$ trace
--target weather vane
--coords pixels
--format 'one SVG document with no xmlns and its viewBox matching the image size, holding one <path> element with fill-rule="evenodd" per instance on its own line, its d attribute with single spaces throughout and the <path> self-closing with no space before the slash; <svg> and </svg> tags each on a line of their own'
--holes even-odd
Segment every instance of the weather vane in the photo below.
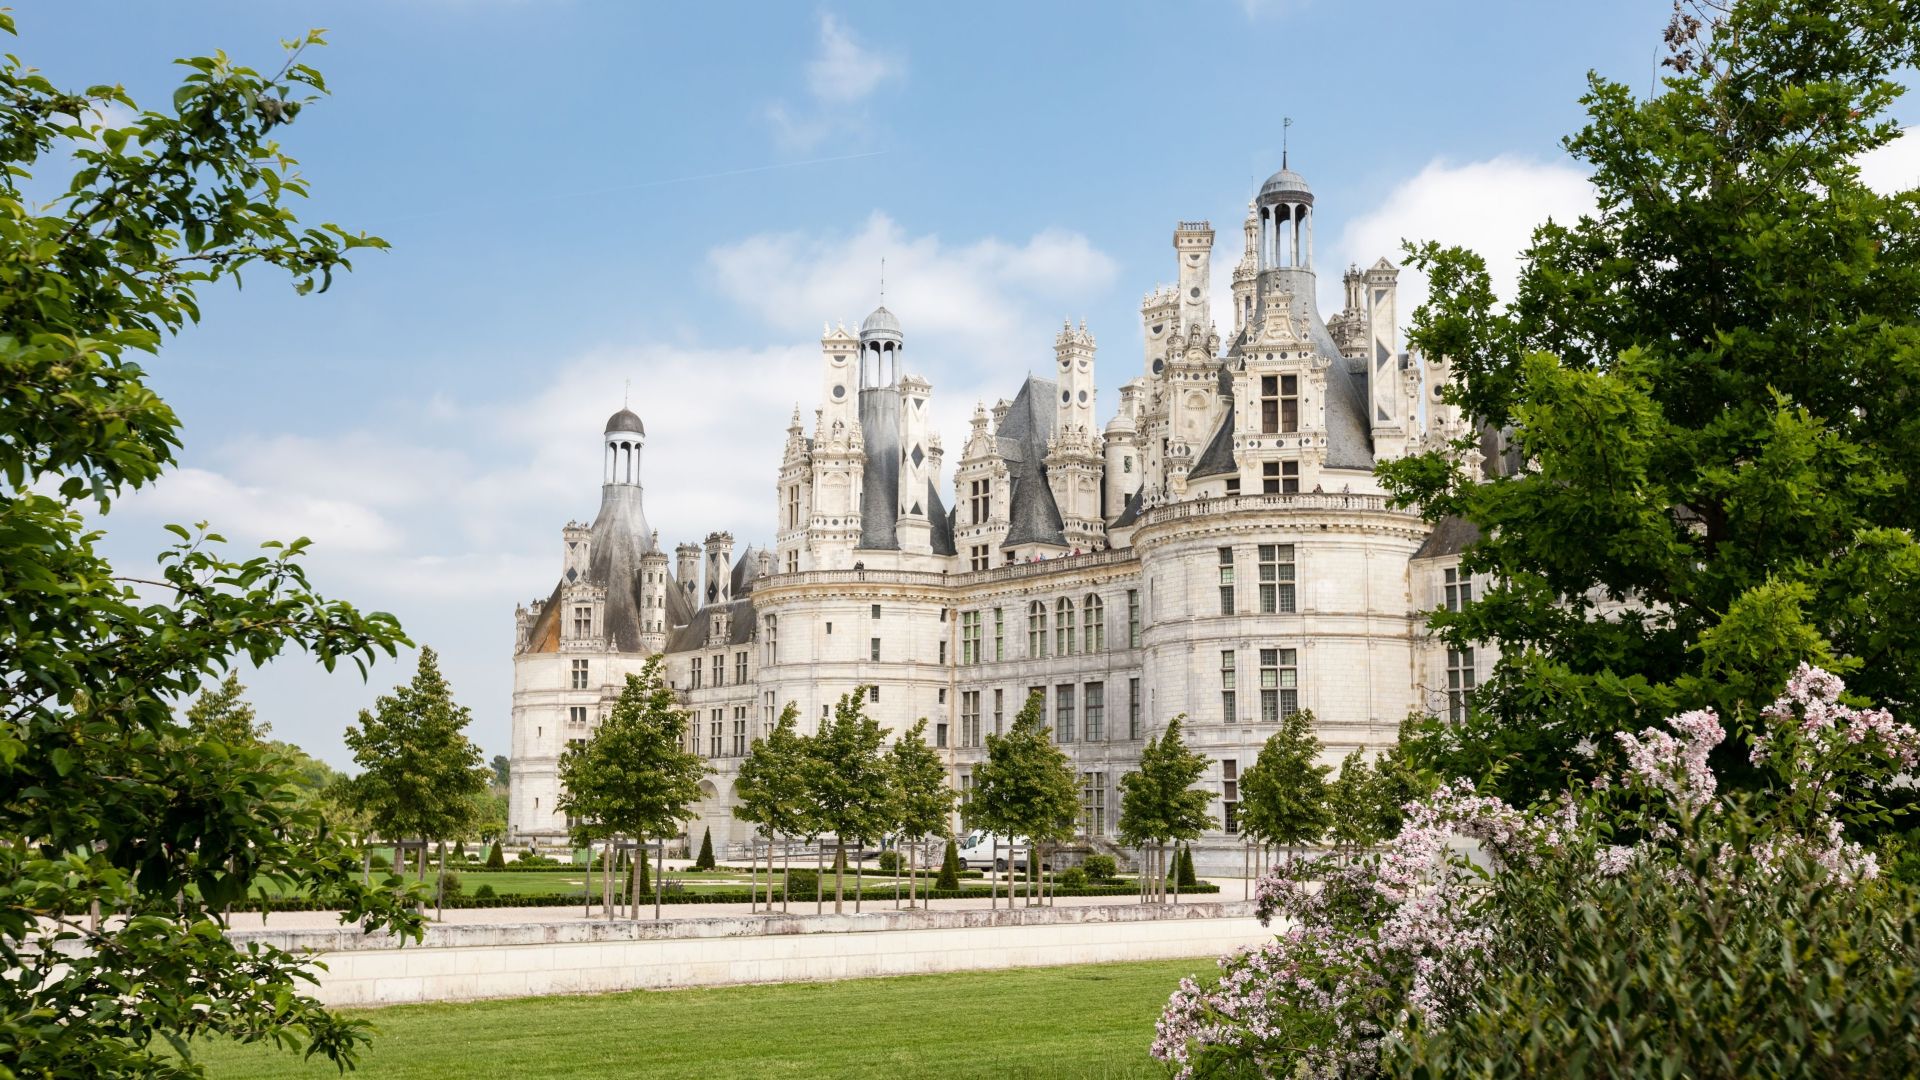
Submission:
<svg viewBox="0 0 1920 1080">
<path fill-rule="evenodd" d="M 1292 123 L 1291 117 L 1283 117 L 1283 169 L 1288 168 L 1288 130 Z"/>
<path fill-rule="evenodd" d="M 884 304 L 885 258 L 881 256 L 880 263 L 879 291 L 882 307 Z"/>
</svg>

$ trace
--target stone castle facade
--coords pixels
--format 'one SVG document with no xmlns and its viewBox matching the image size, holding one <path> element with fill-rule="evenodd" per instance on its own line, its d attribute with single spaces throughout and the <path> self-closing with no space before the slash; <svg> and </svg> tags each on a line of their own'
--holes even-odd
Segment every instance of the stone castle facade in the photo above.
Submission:
<svg viewBox="0 0 1920 1080">
<path fill-rule="evenodd" d="M 1237 779 L 1288 711 L 1312 709 L 1329 759 L 1391 743 L 1408 713 L 1456 710 L 1491 658 L 1447 649 L 1424 631 L 1426 611 L 1463 596 L 1457 557 L 1471 530 L 1391 507 L 1371 471 L 1376 462 L 1452 442 L 1467 428 L 1432 392 L 1447 372 L 1396 347 L 1396 269 L 1386 261 L 1344 273 L 1344 310 L 1324 320 L 1315 301 L 1314 196 L 1302 176 L 1285 168 L 1265 181 L 1243 224 L 1243 253 L 1232 274 L 1232 330 L 1214 324 L 1209 286 L 1215 232 L 1207 222 L 1180 222 L 1172 234 L 1178 281 L 1144 297 L 1141 371 L 1119 387 L 1117 409 L 1101 427 L 1095 386 L 1096 340 L 1084 325 L 1060 329 L 1050 378 L 1029 377 L 993 407 L 977 406 L 955 464 L 952 508 L 941 494 L 943 441 L 928 425 L 931 385 L 907 370 L 907 334 L 883 305 L 854 332 L 834 326 L 821 338 L 820 401 L 810 428 L 795 411 L 778 471 L 772 548 L 741 548 L 724 532 L 666 553 L 642 512 L 642 420 L 624 408 L 607 422 L 601 510 L 592 524 L 564 527 L 561 576 L 549 595 L 516 612 L 510 834 L 517 844 L 564 845 L 556 764 L 567 742 L 586 739 L 617 697 L 625 676 L 659 653 L 692 718 L 691 743 L 713 766 L 691 837 L 710 827 L 716 843 L 746 843 L 751 830 L 730 816 L 734 776 L 749 745 L 793 701 L 808 732 L 855 685 L 872 686 L 869 712 L 895 731 L 923 716 L 964 797 L 988 733 L 1003 730 L 1031 691 L 1042 691 L 1053 733 L 1082 776 L 1083 833 L 1095 844 L 1114 835 L 1120 777 L 1136 765 L 1144 740 L 1183 712 L 1187 742 L 1214 761 L 1207 777 L 1219 826 L 1195 847 L 1201 867 L 1238 868 Z"/>
</svg>

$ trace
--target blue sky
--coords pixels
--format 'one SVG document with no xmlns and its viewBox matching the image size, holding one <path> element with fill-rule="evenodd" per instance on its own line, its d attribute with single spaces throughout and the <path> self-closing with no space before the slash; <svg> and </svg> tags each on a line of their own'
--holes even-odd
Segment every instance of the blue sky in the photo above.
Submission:
<svg viewBox="0 0 1920 1080">
<path fill-rule="evenodd" d="M 1648 86 L 1669 4 L 1656 0 L 1588 4 L 1263 2 L 1199 4 L 641 4 L 435 0 L 310 4 L 247 2 L 146 6 L 66 0 L 21 6 L 15 52 L 66 86 L 118 80 L 142 103 L 164 105 L 177 78 L 170 59 L 221 49 L 260 68 L 279 65 L 278 40 L 325 25 L 332 45 L 309 54 L 334 91 L 285 132 L 315 193 L 301 216 L 370 231 L 392 242 L 323 296 L 300 298 L 265 275 L 203 296 L 205 317 L 154 363 L 156 384 L 186 421 L 183 469 L 111 515 L 111 550 L 128 565 L 151 558 L 162 522 L 209 519 L 238 544 L 307 533 L 322 589 L 399 615 L 416 640 L 437 648 L 488 754 L 508 750 L 513 604 L 547 593 L 559 569 L 559 526 L 596 510 L 599 424 L 627 392 L 648 425 L 648 516 L 668 545 L 727 528 L 744 543 L 771 539 L 773 477 L 791 408 L 815 408 L 817 340 L 825 320 L 856 322 L 876 303 L 880 258 L 907 338 L 907 366 L 931 380 L 951 461 L 974 403 L 1012 394 L 1024 372 L 1047 363 L 1060 319 L 1086 320 L 1098 338 L 1103 419 L 1139 366 L 1138 299 L 1170 273 L 1173 222 L 1203 216 L 1215 222 L 1218 279 L 1237 261 L 1248 186 L 1280 166 L 1282 116 L 1291 116 L 1291 164 L 1314 184 L 1323 308 L 1337 307 L 1338 267 L 1393 254 L 1402 236 L 1479 245 L 1503 273 L 1532 223 L 1586 206 L 1581 175 L 1560 152 L 1589 69 Z M 383 664 L 366 685 L 290 658 L 243 677 L 275 733 L 345 766 L 341 729 L 411 664 Z M 1920 156 L 1907 145 L 1877 168 L 1908 183 L 1920 176 Z"/>
</svg>

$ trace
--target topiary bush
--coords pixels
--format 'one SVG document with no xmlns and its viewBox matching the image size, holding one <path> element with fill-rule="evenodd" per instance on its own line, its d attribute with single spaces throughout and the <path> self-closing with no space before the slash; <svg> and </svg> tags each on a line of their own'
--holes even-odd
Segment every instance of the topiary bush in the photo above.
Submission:
<svg viewBox="0 0 1920 1080">
<path fill-rule="evenodd" d="M 501 844 L 497 840 L 492 844 L 486 859 L 486 869 L 491 870 L 506 870 L 506 864 Z"/>
<path fill-rule="evenodd" d="M 816 894 L 819 884 L 818 872 L 811 869 L 792 869 L 787 872 L 786 881 L 786 896 L 791 899 L 810 899 Z"/>
<path fill-rule="evenodd" d="M 1075 889 L 1084 888 L 1089 885 L 1089 875 L 1084 868 L 1075 866 L 1065 869 L 1056 876 L 1056 884 L 1063 889 Z"/>
<path fill-rule="evenodd" d="M 472 895 L 473 899 L 479 900 L 496 898 L 497 894 L 493 886 L 487 883 L 482 883 L 475 890 Z"/>
<path fill-rule="evenodd" d="M 901 871 L 902 862 L 900 853 L 896 850 L 887 850 L 880 853 L 876 859 L 877 869 L 883 874 L 898 875 Z"/>
<path fill-rule="evenodd" d="M 370 856 L 368 861 L 371 868 L 377 870 L 387 870 L 391 869 L 391 863 L 387 856 L 377 853 Z"/>
<path fill-rule="evenodd" d="M 1190 889 L 1198 884 L 1192 857 L 1190 845 L 1182 845 L 1180 849 L 1178 873 L 1178 886 L 1183 889 Z"/>
<path fill-rule="evenodd" d="M 950 838 L 946 845 L 941 869 L 935 883 L 935 888 L 945 890 L 955 890 L 959 889 L 960 866 L 956 842 Z"/>
<path fill-rule="evenodd" d="M 441 894 L 443 898 L 455 898 L 461 896 L 463 891 L 463 882 L 458 872 L 450 869 L 441 876 Z"/>
<path fill-rule="evenodd" d="M 716 862 L 712 845 L 710 828 L 703 831 L 703 836 L 699 851 L 692 868 L 698 871 L 710 871 L 715 869 Z"/>
<path fill-rule="evenodd" d="M 1117 865 L 1114 857 L 1104 854 L 1095 854 L 1087 857 L 1082 864 L 1087 878 L 1095 882 L 1105 882 L 1115 880 L 1118 875 Z"/>
</svg>

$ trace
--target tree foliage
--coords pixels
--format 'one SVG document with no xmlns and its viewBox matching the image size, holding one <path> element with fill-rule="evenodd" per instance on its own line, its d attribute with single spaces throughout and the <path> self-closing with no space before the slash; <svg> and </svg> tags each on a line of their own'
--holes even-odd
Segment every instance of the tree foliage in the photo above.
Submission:
<svg viewBox="0 0 1920 1080">
<path fill-rule="evenodd" d="M 419 919 L 390 891 L 361 887 L 354 858 L 331 836 L 271 748 L 176 719 L 173 705 L 213 686 L 240 660 L 260 665 L 292 647 L 330 669 L 344 661 L 360 669 L 406 642 L 395 620 L 316 595 L 300 562 L 307 540 L 268 545 L 260 555 L 229 560 L 215 531 L 169 526 L 178 541 L 143 578 L 121 574 L 100 555 L 98 523 L 119 496 L 156 481 L 175 463 L 180 423 L 135 358 L 199 317 L 199 289 L 258 268 L 287 272 L 301 293 L 325 287 L 353 249 L 382 242 L 329 225 L 302 228 L 289 203 L 307 190 L 275 138 L 325 88 L 320 73 L 297 59 L 318 34 L 291 44 L 286 64 L 269 76 L 220 55 L 187 59 L 169 110 L 143 110 L 117 85 L 66 92 L 10 54 L 0 68 L 0 458 L 0 836 L 0 968 L 0 1059 L 19 1076 L 198 1076 L 186 1041 L 206 1033 L 277 1044 L 347 1063 L 367 1038 L 366 1025 L 332 1016 L 303 990 L 305 959 L 265 945 L 240 953 L 219 932 L 226 906 L 259 889 L 302 891 L 360 924 L 416 935 Z M 42 168 L 74 170 L 70 177 L 36 175 Z M 13 34 L 13 16 L 0 11 L 0 30 Z M 124 125 L 101 118 L 131 111 Z"/>
<path fill-rule="evenodd" d="M 1452 364 L 1443 395 L 1477 423 L 1506 429 L 1514 474 L 1490 479 L 1466 467 L 1466 444 L 1381 466 L 1388 488 L 1434 520 L 1456 514 L 1481 528 L 1462 565 L 1493 583 L 1459 612 L 1436 612 L 1432 623 L 1454 647 L 1493 641 L 1503 657 L 1464 725 L 1428 734 L 1424 750 L 1451 775 L 1475 775 L 1524 800 L 1599 766 L 1571 751 L 1675 711 L 1712 706 L 1744 726 L 1801 660 L 1854 674 L 1861 694 L 1899 707 L 1920 699 L 1920 505 L 1910 495 L 1920 464 L 1920 191 L 1881 194 L 1863 185 L 1857 160 L 1900 134 L 1888 112 L 1920 48 L 1920 4 L 1912 0 L 1746 0 L 1676 9 L 1660 93 L 1637 99 L 1626 83 L 1589 75 L 1585 126 L 1563 145 L 1589 171 L 1598 209 L 1574 222 L 1546 222 L 1534 232 L 1511 304 L 1499 308 L 1480 254 L 1429 243 L 1410 248 L 1433 289 L 1413 318 L 1412 345 Z"/>
<path fill-rule="evenodd" d="M 1324 836 L 1330 823 L 1326 777 L 1332 768 L 1317 763 L 1323 746 L 1315 731 L 1314 715 L 1307 709 L 1284 716 L 1278 729 L 1265 743 L 1253 766 L 1243 772 L 1240 783 L 1243 829 L 1262 840 L 1291 848 L 1316 842 Z"/>
<path fill-rule="evenodd" d="M 806 777 L 808 754 L 805 738 L 797 733 L 798 706 L 791 702 L 781 712 L 772 728 L 765 736 L 755 739 L 741 762 L 735 784 L 736 818 L 756 825 L 764 838 L 800 835 L 808 832 L 809 805 Z"/>
<path fill-rule="evenodd" d="M 844 871 L 846 842 L 878 839 L 888 831 L 896 816 L 891 775 L 882 751 L 885 731 L 864 710 L 868 687 L 861 686 L 840 698 L 830 718 L 807 743 L 805 779 L 811 818 L 816 828 L 835 836 L 835 911 L 841 911 L 844 898 Z"/>
<path fill-rule="evenodd" d="M 558 765 L 562 791 L 555 807 L 576 821 L 576 839 L 622 835 L 642 841 L 675 835 L 701 797 L 699 783 L 709 769 L 699 757 L 683 748 L 689 715 L 677 705 L 672 689 L 665 682 L 661 656 L 650 657 L 639 674 L 629 674 L 613 709 L 586 742 L 569 746 Z"/>
<path fill-rule="evenodd" d="M 464 734 L 472 716 L 467 708 L 455 702 L 432 649 L 422 647 L 413 679 L 376 699 L 372 710 L 361 710 L 357 723 L 347 728 L 344 739 L 362 770 L 351 782 L 357 804 L 369 814 L 376 829 L 389 839 L 449 840 L 469 834 L 481 809 L 479 801 L 486 793 L 492 772 L 484 766 L 482 750 Z"/>
<path fill-rule="evenodd" d="M 1071 762 L 1051 738 L 1051 730 L 1045 723 L 1043 694 L 1031 693 L 1005 734 L 988 734 L 985 738 L 986 759 L 974 770 L 973 793 L 965 809 L 966 824 L 1010 837 L 1022 836 L 1041 844 L 1071 839 L 1079 816 L 1079 790 Z"/>
<path fill-rule="evenodd" d="M 896 826 L 904 841 L 916 843 L 931 837 L 945 837 L 951 832 L 951 818 L 957 795 L 947 782 L 946 768 L 941 758 L 925 741 L 926 719 L 922 718 L 896 739 L 888 752 L 888 765 L 895 794 Z"/>
</svg>

